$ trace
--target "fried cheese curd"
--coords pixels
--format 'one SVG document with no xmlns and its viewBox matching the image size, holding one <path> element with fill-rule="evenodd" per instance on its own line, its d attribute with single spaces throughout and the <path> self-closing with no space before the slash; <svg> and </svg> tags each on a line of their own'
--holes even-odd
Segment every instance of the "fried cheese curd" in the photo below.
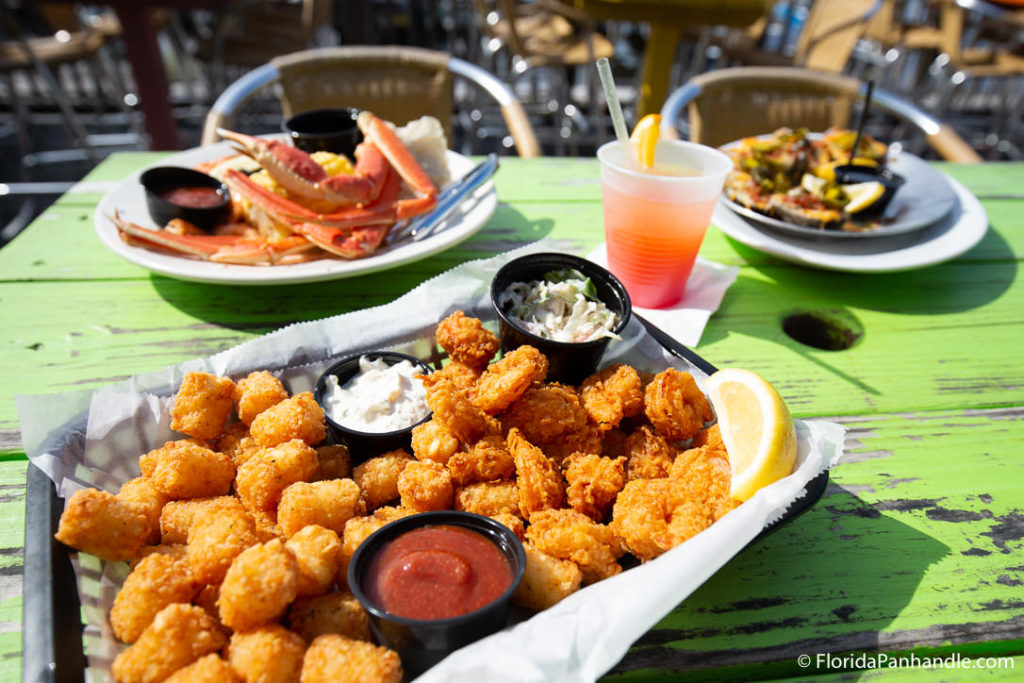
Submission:
<svg viewBox="0 0 1024 683">
<path fill-rule="evenodd" d="M 535 347 L 522 346 L 493 361 L 485 328 L 461 314 L 450 316 L 437 338 L 451 358 L 443 370 L 421 377 L 434 418 L 413 430 L 411 449 L 374 454 L 354 466 L 345 446 L 327 444 L 323 413 L 307 391 L 290 397 L 271 373 L 254 372 L 229 386 L 233 412 L 222 423 L 221 378 L 190 372 L 173 406 L 190 425 L 219 424 L 217 433 L 190 428 L 181 437 L 139 457 L 142 476 L 127 481 L 117 494 L 85 488 L 68 499 L 56 538 L 108 561 L 130 561 L 130 571 L 110 615 L 113 634 L 130 645 L 114 666 L 114 681 L 187 680 L 358 680 L 400 681 L 403 669 L 396 653 L 375 644 L 367 614 L 347 589 L 347 569 L 356 550 L 374 532 L 393 521 L 423 510 L 454 509 L 485 515 L 505 525 L 524 542 L 528 566 L 512 601 L 531 610 L 546 609 L 588 584 L 621 573 L 626 553 L 647 562 L 698 533 L 739 504 L 729 497 L 731 472 L 718 427 L 703 427 L 714 415 L 690 375 L 672 368 L 657 374 L 615 363 L 574 386 L 546 381 L 548 361 Z"/>
</svg>

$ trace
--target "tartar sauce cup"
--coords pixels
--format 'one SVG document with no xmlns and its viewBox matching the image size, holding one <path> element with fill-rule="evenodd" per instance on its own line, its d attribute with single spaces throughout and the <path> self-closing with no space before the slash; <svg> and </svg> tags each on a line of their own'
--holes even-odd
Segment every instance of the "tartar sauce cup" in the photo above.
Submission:
<svg viewBox="0 0 1024 683">
<path fill-rule="evenodd" d="M 611 332 L 616 335 L 621 334 L 628 324 L 632 309 L 630 297 L 622 283 L 609 271 L 597 264 L 581 257 L 557 252 L 546 252 L 522 256 L 504 265 L 493 277 L 490 290 L 491 301 L 499 319 L 499 333 L 502 352 L 507 352 L 523 345 L 533 346 L 543 353 L 549 361 L 548 380 L 575 385 L 595 372 L 610 340 L 606 337 L 584 342 L 561 342 L 538 336 L 516 323 L 499 303 L 502 293 L 513 283 L 543 280 L 550 271 L 573 269 L 588 277 L 594 285 L 599 300 L 619 317 Z"/>
<path fill-rule="evenodd" d="M 340 424 L 331 417 L 330 408 L 326 399 L 330 377 L 335 376 L 339 385 L 343 386 L 360 371 L 360 359 L 365 357 L 370 360 L 383 360 L 389 367 L 406 360 L 427 375 L 435 370 L 427 363 L 413 356 L 393 351 L 370 351 L 348 355 L 326 369 L 315 384 L 313 394 L 316 401 L 324 411 L 329 436 L 334 443 L 345 445 L 349 449 L 352 465 L 358 464 L 381 453 L 398 449 L 411 450 L 411 432 L 414 427 L 431 419 L 432 413 L 428 412 L 425 417 L 399 429 L 383 432 L 374 432 L 362 431 Z"/>
<path fill-rule="evenodd" d="M 347 578 L 349 589 L 369 614 L 371 628 L 378 641 L 399 653 L 408 681 L 425 671 L 455 650 L 507 627 L 511 600 L 525 573 L 526 559 L 523 545 L 511 530 L 496 520 L 472 513 L 446 510 L 420 513 L 399 519 L 381 528 L 366 539 L 354 553 L 348 568 Z M 508 564 L 512 579 L 505 590 L 488 604 L 467 613 L 440 619 L 416 619 L 391 614 L 367 594 L 375 557 L 393 541 L 409 532 L 438 526 L 450 526 L 475 532 L 494 544 Z"/>
</svg>

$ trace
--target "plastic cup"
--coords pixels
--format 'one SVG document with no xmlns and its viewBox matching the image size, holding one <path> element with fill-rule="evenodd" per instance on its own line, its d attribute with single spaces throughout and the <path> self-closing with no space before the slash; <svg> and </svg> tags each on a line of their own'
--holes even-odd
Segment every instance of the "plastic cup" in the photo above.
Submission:
<svg viewBox="0 0 1024 683">
<path fill-rule="evenodd" d="M 642 172 L 630 169 L 622 143 L 612 142 L 603 145 L 596 153 L 600 162 L 608 269 L 624 284 L 635 306 L 650 308 L 663 308 L 677 303 L 681 298 L 715 206 L 733 162 L 727 155 L 711 147 L 677 140 L 658 140 L 654 172 Z"/>
</svg>

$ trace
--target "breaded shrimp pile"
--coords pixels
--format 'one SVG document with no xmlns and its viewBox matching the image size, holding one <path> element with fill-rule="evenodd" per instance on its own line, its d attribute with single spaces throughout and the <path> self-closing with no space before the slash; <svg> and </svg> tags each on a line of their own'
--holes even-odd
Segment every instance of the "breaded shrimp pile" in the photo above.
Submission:
<svg viewBox="0 0 1024 683">
<path fill-rule="evenodd" d="M 738 504 L 729 497 L 730 469 L 717 427 L 703 427 L 714 416 L 691 376 L 671 368 L 653 376 L 619 363 L 600 370 L 577 387 L 546 381 L 548 361 L 537 349 L 523 345 L 495 361 L 499 340 L 477 320 L 457 311 L 439 324 L 436 337 L 450 359 L 443 369 L 422 377 L 433 418 L 413 430 L 412 449 L 360 455 L 362 462 L 353 468 L 346 447 L 327 443 L 323 412 L 307 391 L 290 396 L 275 375 L 261 370 L 237 381 L 200 372 L 186 375 L 171 409 L 172 427 L 183 436 L 139 457 L 141 476 L 125 483 L 117 494 L 91 489 L 78 490 L 67 502 L 56 537 L 67 545 L 109 561 L 129 561 L 132 567 L 109 616 L 113 634 L 129 646 L 113 663 L 113 678 L 120 683 L 156 680 L 354 680 L 398 682 L 404 674 L 397 654 L 374 643 L 367 614 L 347 589 L 347 567 L 355 551 L 374 531 L 397 519 L 423 510 L 456 509 L 496 518 L 525 542 L 528 569 L 513 601 L 532 610 L 546 609 L 583 586 L 621 573 L 626 553 L 648 561 L 707 527 Z"/>
</svg>

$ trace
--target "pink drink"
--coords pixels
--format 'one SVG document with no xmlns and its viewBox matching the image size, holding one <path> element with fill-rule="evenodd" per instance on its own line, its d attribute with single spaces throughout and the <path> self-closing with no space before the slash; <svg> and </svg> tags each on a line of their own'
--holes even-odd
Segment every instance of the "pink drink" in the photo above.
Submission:
<svg viewBox="0 0 1024 683">
<path fill-rule="evenodd" d="M 681 299 L 713 210 L 732 162 L 727 156 L 712 148 L 687 142 L 662 140 L 657 143 L 655 171 L 644 173 L 626 167 L 622 144 L 616 142 L 605 144 L 598 152 L 601 168 L 605 229 L 609 270 L 623 282 L 635 306 L 653 308 L 668 307 Z"/>
</svg>

